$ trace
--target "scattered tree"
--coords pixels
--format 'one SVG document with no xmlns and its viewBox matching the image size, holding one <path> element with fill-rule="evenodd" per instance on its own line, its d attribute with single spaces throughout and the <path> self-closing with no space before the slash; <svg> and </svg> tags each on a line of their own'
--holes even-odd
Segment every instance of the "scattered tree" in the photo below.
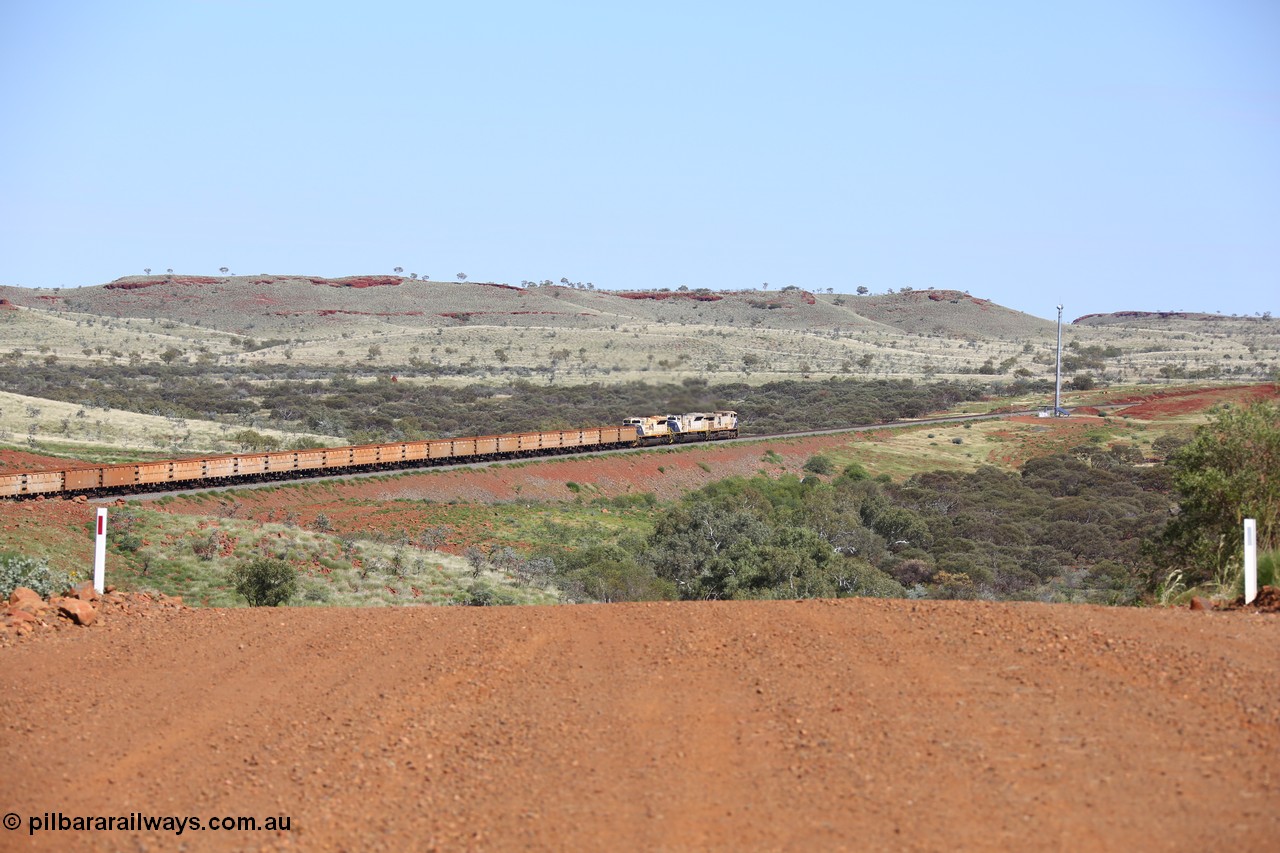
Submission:
<svg viewBox="0 0 1280 853">
<path fill-rule="evenodd" d="M 470 573 L 473 578 L 478 578 L 482 572 L 487 562 L 487 556 L 483 550 L 473 545 L 465 549 L 463 555 L 470 567 Z"/>
</svg>

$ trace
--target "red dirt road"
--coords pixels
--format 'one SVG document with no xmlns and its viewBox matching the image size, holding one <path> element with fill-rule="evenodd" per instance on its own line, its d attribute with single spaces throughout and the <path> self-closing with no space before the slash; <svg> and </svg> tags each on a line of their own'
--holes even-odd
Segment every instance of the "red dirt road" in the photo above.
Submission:
<svg viewBox="0 0 1280 853">
<path fill-rule="evenodd" d="M 522 608 L 198 610 L 113 621 L 0 647 L 0 720 L 4 725 L 0 811 L 20 816 L 19 831 L 0 830 L 2 849 L 259 849 L 868 849 L 1273 850 L 1280 833 L 1280 658 L 1280 620 L 1269 615 L 1007 604 L 845 600 L 837 602 L 703 603 Z M 67 815 L 290 816 L 290 832 L 49 832 L 27 837 L 27 816 L 59 811 Z"/>
</svg>

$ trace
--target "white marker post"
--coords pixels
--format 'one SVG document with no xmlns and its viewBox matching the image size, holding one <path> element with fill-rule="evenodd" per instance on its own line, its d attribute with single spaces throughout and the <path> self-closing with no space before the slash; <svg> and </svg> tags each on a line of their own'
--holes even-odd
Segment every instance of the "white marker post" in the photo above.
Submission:
<svg viewBox="0 0 1280 853">
<path fill-rule="evenodd" d="M 100 595 L 104 593 L 106 536 L 107 520 L 107 508 L 97 508 L 94 571 L 94 588 Z"/>
<path fill-rule="evenodd" d="M 1243 525 L 1244 565 L 1244 600 L 1246 605 L 1253 602 L 1257 595 L 1257 565 L 1256 542 L 1256 519 L 1244 519 Z"/>
</svg>

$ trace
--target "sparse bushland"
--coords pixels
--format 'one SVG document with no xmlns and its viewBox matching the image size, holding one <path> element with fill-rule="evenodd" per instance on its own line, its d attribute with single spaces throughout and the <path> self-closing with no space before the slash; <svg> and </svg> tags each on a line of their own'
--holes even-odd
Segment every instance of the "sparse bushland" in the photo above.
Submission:
<svg viewBox="0 0 1280 853">
<path fill-rule="evenodd" d="M 1136 603 L 1154 591 L 1156 571 L 1140 545 L 1158 534 L 1170 506 L 1168 481 L 1161 470 L 1134 466 L 1129 458 L 1106 456 L 1093 465 L 1083 447 L 1080 453 L 1033 460 L 1020 475 L 987 467 L 971 473 L 941 472 L 919 475 L 895 485 L 871 478 L 855 464 L 827 484 L 816 477 L 736 477 L 713 483 L 661 509 L 650 530 L 543 551 L 554 563 L 556 584 L 573 600 L 648 600 L 658 598 L 780 598 L 881 596 Z"/>
<path fill-rule="evenodd" d="M 127 587 L 158 589 L 199 605 L 238 605 L 236 565 L 258 557 L 282 561 L 299 572 L 294 604 L 487 604 L 674 599 L 888 596 L 1127 603 L 1176 598 L 1185 587 L 1141 546 L 1157 541 L 1174 501 L 1168 468 L 1150 465 L 1124 443 L 1085 442 L 1071 452 L 1030 460 L 1019 474 L 984 466 L 975 471 L 931 471 L 895 483 L 853 462 L 838 473 L 736 477 L 711 483 L 680 500 L 662 503 L 649 493 L 593 498 L 585 487 L 565 503 L 435 506 L 415 530 L 330 533 L 336 522 L 318 514 L 309 524 L 286 511 L 283 522 L 241 517 L 235 502 L 220 494 L 204 515 L 170 515 L 162 502 L 127 505 L 112 511 L 112 582 Z M 446 543 L 463 557 L 428 550 Z"/>
<path fill-rule="evenodd" d="M 744 435 L 812 428 L 829 428 L 915 417 L 991 394 L 1021 394 L 1033 387 L 1024 381 L 991 385 L 945 383 L 921 384 L 906 380 L 788 380 L 757 385 L 741 383 L 710 384 L 698 378 L 667 384 L 632 383 L 547 387 L 520 380 L 489 385 L 449 386 L 390 381 L 389 374 L 367 382 L 337 370 L 264 367 L 255 373 L 217 372 L 188 365 L 95 366 L 21 365 L 0 361 L 0 387 L 15 393 L 85 406 L 90 421 L 95 408 L 104 407 L 176 419 L 199 418 L 228 425 L 222 440 L 236 449 L 271 449 L 284 443 L 279 436 L 264 435 L 263 428 L 343 436 L 354 443 L 610 424 L 632 414 L 738 409 Z"/>
<path fill-rule="evenodd" d="M 739 410 L 744 434 L 753 434 L 881 422 L 915 416 L 981 397 L 986 389 L 975 385 L 936 384 L 920 385 L 907 381 L 820 380 L 811 382 L 789 381 L 753 386 L 742 384 L 711 385 L 698 380 L 666 385 L 632 383 L 609 386 L 587 385 L 550 388 L 519 382 L 493 387 L 446 388 L 387 382 L 368 383 L 336 378 L 328 383 L 292 386 L 279 384 L 263 391 L 263 406 L 280 420 L 285 416 L 307 431 L 323 427 L 370 439 L 480 434 L 615 423 L 627 415 L 678 411 Z"/>
</svg>

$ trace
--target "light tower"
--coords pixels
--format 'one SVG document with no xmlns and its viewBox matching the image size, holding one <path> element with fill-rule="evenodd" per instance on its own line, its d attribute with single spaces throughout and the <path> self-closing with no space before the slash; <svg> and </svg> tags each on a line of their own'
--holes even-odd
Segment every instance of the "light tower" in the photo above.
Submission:
<svg viewBox="0 0 1280 853">
<path fill-rule="evenodd" d="M 1062 317 L 1063 305 L 1060 304 L 1056 306 L 1057 310 L 1057 346 L 1054 405 L 1053 417 L 1060 417 L 1062 413 L 1061 402 L 1060 398 L 1061 392 L 1062 335 Z"/>
</svg>

